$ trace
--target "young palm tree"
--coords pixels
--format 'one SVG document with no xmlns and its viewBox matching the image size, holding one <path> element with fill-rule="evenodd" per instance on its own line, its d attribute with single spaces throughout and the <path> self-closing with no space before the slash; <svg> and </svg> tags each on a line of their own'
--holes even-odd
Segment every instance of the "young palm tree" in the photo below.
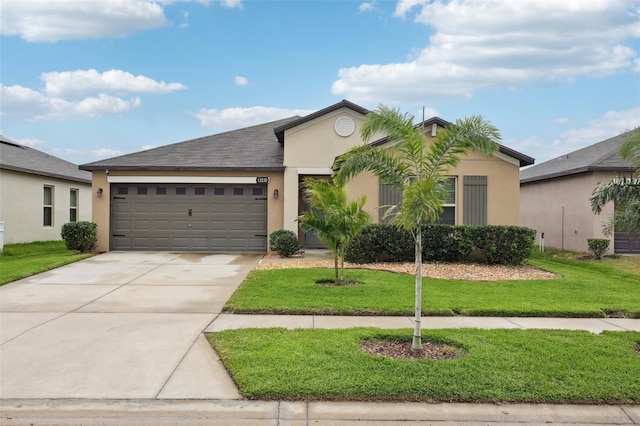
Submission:
<svg viewBox="0 0 640 426">
<path fill-rule="evenodd" d="M 335 284 L 340 285 L 344 283 L 344 255 L 347 246 L 357 233 L 369 223 L 370 216 L 363 208 L 366 201 L 365 197 L 348 202 L 345 186 L 338 186 L 332 181 L 323 179 L 319 180 L 306 179 L 304 183 L 305 187 L 305 197 L 312 208 L 298 218 L 302 231 L 315 233 L 321 240 L 326 241 L 334 256 Z"/>
<path fill-rule="evenodd" d="M 497 129 L 479 116 L 456 121 L 452 126 L 440 130 L 432 143 L 427 139 L 423 128 L 414 125 L 412 116 L 382 105 L 365 117 L 361 131 L 361 137 L 367 143 L 377 134 L 384 132 L 389 138 L 392 148 L 388 149 L 379 148 L 366 144 L 353 148 L 338 159 L 335 166 L 334 179 L 341 186 L 350 178 L 366 170 L 370 171 L 382 181 L 402 189 L 403 203 L 395 210 L 393 219 L 398 225 L 412 233 L 415 244 L 415 322 L 412 350 L 422 350 L 421 330 L 422 272 L 422 226 L 427 223 L 437 221 L 443 209 L 446 193 L 447 173 L 458 164 L 462 155 L 470 151 L 480 151 L 487 155 L 495 154 L 500 136 Z"/>
<path fill-rule="evenodd" d="M 604 205 L 611 201 L 616 202 L 616 210 L 614 214 L 604 227 L 604 231 L 606 235 L 611 235 L 614 229 L 623 229 L 632 234 L 636 235 L 640 234 L 640 127 L 634 130 L 619 150 L 621 157 L 631 162 L 636 168 L 636 177 L 627 179 L 621 178 L 615 178 L 605 185 L 600 185 L 595 188 L 590 199 L 592 210 L 595 214 L 600 214 Z"/>
</svg>

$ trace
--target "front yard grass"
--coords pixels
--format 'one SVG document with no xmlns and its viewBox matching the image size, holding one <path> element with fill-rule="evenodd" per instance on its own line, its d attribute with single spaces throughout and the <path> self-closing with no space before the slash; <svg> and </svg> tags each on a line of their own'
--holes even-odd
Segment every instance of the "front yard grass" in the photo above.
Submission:
<svg viewBox="0 0 640 426">
<path fill-rule="evenodd" d="M 93 256 L 90 254 L 83 254 L 66 248 L 64 241 L 42 241 L 38 242 L 17 244 L 5 244 L 3 250 L 0 254 L 0 285 L 20 279 L 61 266 L 81 260 Z"/>
<path fill-rule="evenodd" d="M 634 271 L 633 267 L 619 268 L 616 263 L 583 261 L 563 258 L 552 254 L 537 254 L 529 261 L 531 265 L 563 275 L 557 279 L 500 281 L 492 282 L 463 281 L 425 278 L 423 282 L 423 315 L 430 315 L 585 317 L 622 316 L 640 319 L 640 274 L 626 271 Z M 308 268 L 252 271 L 223 308 L 226 312 L 264 314 L 375 315 L 413 315 L 414 276 L 385 272 L 354 269 L 346 272 L 346 279 L 360 281 L 360 285 L 335 287 L 316 284 L 317 279 L 332 279 L 333 270 Z M 637 257 L 629 263 L 640 262 Z"/>
<path fill-rule="evenodd" d="M 640 332 L 607 332 L 597 335 L 582 331 L 500 329 L 496 330 L 456 329 L 423 331 L 423 340 L 447 343 L 461 348 L 466 354 L 454 360 L 393 360 L 387 357 L 367 355 L 359 346 L 365 340 L 386 339 L 410 341 L 411 330 L 384 330 L 372 328 L 361 328 L 334 330 L 309 329 L 286 330 L 278 328 L 229 330 L 208 335 L 209 341 L 219 354 L 246 398 L 263 400 L 372 400 L 405 401 L 564 403 L 597 404 L 640 404 Z"/>
</svg>

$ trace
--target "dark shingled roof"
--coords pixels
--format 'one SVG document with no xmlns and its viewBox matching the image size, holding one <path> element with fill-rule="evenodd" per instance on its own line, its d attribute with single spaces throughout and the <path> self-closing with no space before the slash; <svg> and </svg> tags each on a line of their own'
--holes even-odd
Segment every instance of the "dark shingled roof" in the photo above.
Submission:
<svg viewBox="0 0 640 426">
<path fill-rule="evenodd" d="M 221 171 L 228 170 L 249 170 L 278 171 L 283 170 L 283 146 L 278 142 L 273 129 L 300 118 L 297 116 L 289 118 L 240 129 L 203 137 L 130 154 L 85 164 L 79 167 L 84 170 L 211 170 Z"/>
<path fill-rule="evenodd" d="M 520 183 L 526 183 L 566 176 L 585 172 L 596 171 L 633 172 L 635 167 L 629 162 L 624 160 L 619 156 L 618 151 L 620 147 L 632 132 L 627 132 L 617 136 L 570 153 L 521 171 L 520 178 Z"/>
<path fill-rule="evenodd" d="M 522 167 L 534 164 L 535 159 L 512 149 L 498 143 L 499 152 L 509 156 L 519 161 L 520 168 Z M 422 122 L 415 125 L 418 127 L 424 125 L 426 133 L 430 133 L 433 123 L 444 128 L 453 124 L 438 117 L 433 117 Z M 372 146 L 379 146 L 389 142 L 389 137 L 385 137 L 371 143 Z"/>
<path fill-rule="evenodd" d="M 87 172 L 80 170 L 77 165 L 59 158 L 20 144 L 5 137 L 0 135 L 0 169 L 15 171 L 42 176 L 85 183 L 91 183 L 91 174 Z"/>
</svg>

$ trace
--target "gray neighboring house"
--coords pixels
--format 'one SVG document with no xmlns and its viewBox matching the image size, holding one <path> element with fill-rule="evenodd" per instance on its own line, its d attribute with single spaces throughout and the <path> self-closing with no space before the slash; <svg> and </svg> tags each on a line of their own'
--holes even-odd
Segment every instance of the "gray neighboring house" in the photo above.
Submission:
<svg viewBox="0 0 640 426">
<path fill-rule="evenodd" d="M 597 215 L 592 212 L 589 199 L 595 187 L 600 183 L 607 183 L 612 178 L 618 176 L 632 177 L 635 169 L 632 164 L 622 159 L 617 152 L 631 132 L 627 132 L 614 137 L 523 170 L 520 175 L 520 225 L 537 229 L 539 238 L 543 232 L 546 246 L 561 249 L 584 252 L 588 250 L 587 238 L 605 238 L 611 241 L 609 252 L 625 254 L 640 254 L 640 241 L 632 239 L 624 230 L 617 230 L 612 237 L 605 236 L 601 228 L 615 210 L 613 202 L 606 206 L 601 215 Z"/>
<path fill-rule="evenodd" d="M 29 147 L 21 145 L 0 135 L 0 220 L 4 226 L 4 243 L 19 243 L 48 240 L 60 240 L 62 225 L 71 221 L 90 221 L 92 216 L 91 207 L 91 173 L 79 169 L 77 165 Z"/>
</svg>

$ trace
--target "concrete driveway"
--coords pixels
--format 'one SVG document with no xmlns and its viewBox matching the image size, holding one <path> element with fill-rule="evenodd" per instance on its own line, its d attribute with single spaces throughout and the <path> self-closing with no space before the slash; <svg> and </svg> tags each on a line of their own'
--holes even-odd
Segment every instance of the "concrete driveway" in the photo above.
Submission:
<svg viewBox="0 0 640 426">
<path fill-rule="evenodd" d="M 173 399 L 177 398 L 240 399 L 237 389 L 202 333 L 221 311 L 222 306 L 259 259 L 260 255 L 253 255 L 139 252 L 110 252 L 0 287 L 0 398 L 40 398 Z"/>
</svg>

